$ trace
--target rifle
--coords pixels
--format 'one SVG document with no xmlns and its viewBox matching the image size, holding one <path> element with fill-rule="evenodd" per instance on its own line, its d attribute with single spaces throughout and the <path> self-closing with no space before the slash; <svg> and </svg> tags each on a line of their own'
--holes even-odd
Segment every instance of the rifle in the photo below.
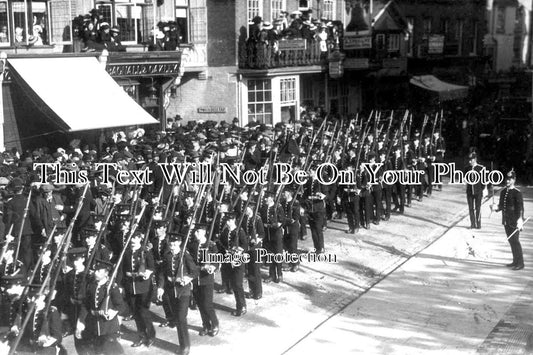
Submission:
<svg viewBox="0 0 533 355">
<path fill-rule="evenodd" d="M 6 239 L 0 255 L 0 262 L 1 264 L 4 258 L 5 254 L 7 251 L 9 244 Z M 10 228 L 6 236 L 9 235 L 11 235 L 12 231 L 14 225 L 12 223 L 10 227 Z M 14 259 L 14 264 L 16 264 L 16 259 Z"/>
<path fill-rule="evenodd" d="M 118 259 L 116 263 L 110 278 L 109 277 L 108 284 L 106 290 L 106 296 L 103 303 L 104 311 L 106 314 L 109 307 L 109 302 L 110 292 L 118 273 L 119 267 L 123 260 L 125 253 L 132 238 L 137 228 L 146 208 L 147 203 L 143 203 L 140 213 L 136 217 L 134 213 L 132 219 L 134 223 L 131 228 L 127 239 L 122 249 Z"/>
<path fill-rule="evenodd" d="M 53 265 L 59 257 L 61 253 L 64 253 L 62 249 L 68 248 L 71 239 L 74 226 L 83 205 L 84 200 L 89 186 L 88 182 L 85 186 L 84 191 L 80 200 L 78 204 L 77 209 L 65 234 L 61 242 L 61 245 L 56 252 L 52 260 L 51 265 Z M 35 302 L 32 302 L 26 314 L 18 334 L 8 354 L 9 355 L 13 355 L 15 352 L 18 345 L 27 326 L 29 319 L 32 314 L 35 307 Z M 38 295 L 42 295 L 48 282 L 49 282 L 51 273 L 48 272 L 43 283 L 40 288 Z M 26 299 L 26 295 L 29 290 L 29 283 L 25 288 L 22 294 L 20 299 L 22 300 Z M 22 308 L 22 302 L 21 305 Z"/>
<path fill-rule="evenodd" d="M 162 186 L 158 196 L 158 197 L 153 206 L 153 210 L 146 228 L 145 234 L 143 238 L 143 241 L 141 249 L 141 262 L 139 267 L 139 271 L 140 273 L 144 273 L 146 269 L 145 260 L 145 252 L 149 237 L 150 230 L 152 225 L 155 213 L 159 205 L 159 201 L 161 200 L 163 192 L 163 188 Z"/>
<path fill-rule="evenodd" d="M 32 192 L 33 191 L 30 187 L 30 191 L 28 195 L 25 207 L 23 212 L 23 216 L 21 222 L 20 227 L 17 238 L 17 245 L 14 259 L 15 265 L 15 271 L 17 267 L 16 262 L 18 259 L 18 257 L 20 249 L 22 234 L 25 221 L 26 220 L 29 209 L 29 205 L 31 200 Z"/>
</svg>

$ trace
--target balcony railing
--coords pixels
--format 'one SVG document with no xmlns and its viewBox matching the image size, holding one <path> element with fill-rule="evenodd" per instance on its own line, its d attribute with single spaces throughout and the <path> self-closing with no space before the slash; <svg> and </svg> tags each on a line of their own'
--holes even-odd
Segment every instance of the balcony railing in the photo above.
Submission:
<svg viewBox="0 0 533 355">
<path fill-rule="evenodd" d="M 265 42 L 249 42 L 241 46 L 239 53 L 239 67 L 242 69 L 263 69 L 300 66 L 323 65 L 327 65 L 328 52 L 321 52 L 319 41 L 300 39 L 293 40 L 280 40 L 277 44 L 273 45 Z"/>
</svg>

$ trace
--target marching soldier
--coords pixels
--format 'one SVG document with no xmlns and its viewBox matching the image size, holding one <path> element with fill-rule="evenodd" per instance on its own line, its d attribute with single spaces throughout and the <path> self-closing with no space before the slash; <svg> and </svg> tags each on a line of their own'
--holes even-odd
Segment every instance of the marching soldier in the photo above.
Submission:
<svg viewBox="0 0 533 355">
<path fill-rule="evenodd" d="M 7 231 L 13 226 L 12 231 L 12 235 L 18 238 L 21 234 L 21 240 L 15 242 L 20 244 L 19 254 L 18 256 L 22 262 L 22 272 L 25 274 L 32 264 L 32 245 L 31 241 L 33 233 L 30 222 L 29 213 L 27 215 L 25 220 L 23 220 L 27 203 L 29 197 L 24 192 L 23 181 L 19 178 L 14 178 L 11 182 L 11 188 L 15 195 L 4 204 L 4 221 Z"/>
<path fill-rule="evenodd" d="M 265 238 L 263 241 L 263 247 L 269 252 L 274 254 L 283 252 L 283 232 L 282 227 L 285 217 L 281 208 L 281 207 L 275 204 L 275 198 L 276 192 L 272 191 L 267 191 L 265 194 L 266 203 L 261 210 L 261 218 L 264 223 L 265 234 Z M 278 283 L 282 281 L 283 274 L 282 271 L 282 264 L 274 261 L 269 265 L 269 276 L 265 281 L 265 283 L 275 282 Z"/>
<path fill-rule="evenodd" d="M 513 258 L 513 262 L 506 265 L 514 270 L 520 270 L 524 268 L 524 264 L 522 248 L 519 240 L 519 236 L 524 224 L 524 208 L 522 192 L 515 187 L 516 175 L 514 171 L 510 171 L 506 177 L 506 187 L 501 191 L 498 205 L 492 205 L 491 208 L 495 212 L 502 211 L 502 223 L 504 226 L 508 241 L 511 247 Z"/>
<path fill-rule="evenodd" d="M 371 195 L 372 207 L 373 223 L 379 226 L 379 223 L 382 218 L 383 214 L 382 193 L 383 191 L 381 183 L 382 175 L 384 170 L 378 169 L 377 173 L 375 174 L 376 180 L 370 187 L 371 187 L 370 191 Z M 376 155 L 374 152 L 370 152 L 368 157 L 369 159 L 369 169 L 373 170 L 376 166 Z"/>
<path fill-rule="evenodd" d="M 306 200 L 309 200 L 308 212 L 309 220 L 309 224 L 311 231 L 313 243 L 316 253 L 324 253 L 324 237 L 323 232 L 325 212 L 325 206 L 324 201 L 326 196 L 325 192 L 326 192 L 325 186 L 320 183 L 317 179 L 317 165 L 314 161 L 310 169 L 310 178 L 305 185 L 304 194 Z"/>
<path fill-rule="evenodd" d="M 155 339 L 155 331 L 149 310 L 151 301 L 152 287 L 151 277 L 155 267 L 152 253 L 142 248 L 142 243 L 143 233 L 136 231 L 132 237 L 130 245 L 124 255 L 124 259 L 122 264 L 123 278 L 123 283 L 126 300 L 133 314 L 139 336 L 139 340 L 133 343 L 131 347 L 138 347 L 144 344 L 148 347 L 154 343 Z"/>
<path fill-rule="evenodd" d="M 246 296 L 248 298 L 252 298 L 257 300 L 262 298 L 262 293 L 261 262 L 258 258 L 257 252 L 261 245 L 261 243 L 265 236 L 264 226 L 260 216 L 255 214 L 255 209 L 258 202 L 250 202 L 246 209 L 245 215 L 242 225 L 245 233 L 248 238 L 248 253 L 250 256 L 250 260 L 247 266 L 247 271 L 248 283 L 250 291 Z"/>
<path fill-rule="evenodd" d="M 481 204 L 483 196 L 486 186 L 481 183 L 479 180 L 477 184 L 466 184 L 466 191 L 467 199 L 469 210 L 471 229 L 481 229 Z M 474 151 L 468 155 L 470 167 L 466 168 L 464 172 L 465 174 L 470 170 L 474 171 L 479 174 L 484 167 L 477 163 L 477 155 Z"/>
<path fill-rule="evenodd" d="M 237 225 L 236 217 L 235 213 L 227 213 L 226 225 L 227 227 L 221 237 L 221 243 L 224 247 L 225 252 L 232 255 L 232 260 L 242 257 L 244 251 L 248 249 L 248 240 L 242 228 Z M 242 262 L 237 261 L 230 264 L 231 272 L 230 276 L 231 284 L 235 297 L 236 305 L 236 310 L 231 313 L 233 316 L 240 317 L 247 313 L 246 303 L 243 285 L 245 266 Z"/>
<path fill-rule="evenodd" d="M 182 239 L 180 235 L 172 234 L 169 244 L 169 248 L 165 254 L 162 266 L 162 271 L 159 275 L 157 297 L 160 302 L 164 294 L 168 295 L 173 317 L 177 323 L 177 330 L 179 342 L 179 349 L 176 354 L 188 355 L 190 351 L 190 343 L 187 320 L 189 301 L 191 290 L 191 283 L 199 274 L 198 268 L 195 264 L 191 256 L 186 250 L 182 250 Z"/>
<path fill-rule="evenodd" d="M 400 215 L 404 213 L 405 199 L 405 195 L 406 191 L 404 187 L 399 180 L 393 185 L 391 185 L 392 189 L 392 198 L 395 206 L 393 211 L 399 211 Z M 393 171 L 398 171 L 405 170 L 406 168 L 401 153 L 402 147 L 398 146 L 393 147 L 394 155 L 391 159 L 390 165 Z"/>
<path fill-rule="evenodd" d="M 382 195 L 385 202 L 385 209 L 383 218 L 386 222 L 390 219 L 392 199 L 392 186 L 383 182 L 383 177 L 385 172 L 391 170 L 391 165 L 390 161 L 386 158 L 387 152 L 383 149 L 379 151 L 379 163 L 383 164 L 379 169 L 377 174 L 380 178 L 380 183 L 382 186 Z"/>
<path fill-rule="evenodd" d="M 193 260 L 199 270 L 199 276 L 193 280 L 193 295 L 196 299 L 197 304 L 200 312 L 203 327 L 199 334 L 201 336 L 209 335 L 216 336 L 219 330 L 219 322 L 213 304 L 214 282 L 214 273 L 219 269 L 219 264 L 212 264 L 205 258 L 209 255 L 214 255 L 219 251 L 215 243 L 211 241 L 207 242 L 207 225 L 203 224 L 195 224 L 194 238 L 188 245 Z"/>
<path fill-rule="evenodd" d="M 284 197 L 281 204 L 285 215 L 284 232 L 284 242 L 286 251 L 292 254 L 298 252 L 298 240 L 300 229 L 299 219 L 300 209 L 300 205 L 298 201 L 294 199 L 294 192 L 289 186 L 283 191 Z M 287 270 L 294 272 L 298 271 L 299 267 L 299 263 L 291 263 Z"/>
<path fill-rule="evenodd" d="M 127 312 L 127 307 L 123 300 L 122 296 L 116 283 L 110 284 L 110 274 L 113 269 L 113 264 L 105 261 L 96 260 L 95 267 L 94 280 L 87 285 L 87 289 L 84 301 L 81 307 L 76 329 L 75 337 L 78 339 L 83 339 L 85 344 L 89 346 L 91 353 L 95 353 L 108 355 L 125 354 L 117 338 L 119 333 L 119 323 L 117 315 L 122 315 Z"/>
<path fill-rule="evenodd" d="M 359 183 L 359 179 L 358 175 L 354 172 L 354 165 L 348 164 L 346 166 L 346 170 L 352 172 L 355 179 L 353 184 L 342 185 L 342 189 L 341 198 L 344 210 L 346 214 L 348 223 L 348 229 L 345 233 L 351 234 L 355 234 L 359 229 L 360 222 L 359 203 L 360 203 L 359 198 L 360 188 Z"/>
<path fill-rule="evenodd" d="M 163 270 L 164 257 L 168 249 L 168 235 L 167 231 L 169 222 L 165 220 L 155 220 L 155 217 L 153 222 L 154 228 L 154 235 L 150 244 L 150 249 L 153 255 L 155 266 L 155 276 L 157 281 Z M 176 324 L 173 318 L 172 311 L 170 306 L 168 295 L 164 294 L 161 301 L 165 316 L 165 321 L 158 326 L 163 327 L 175 328 Z"/>
</svg>

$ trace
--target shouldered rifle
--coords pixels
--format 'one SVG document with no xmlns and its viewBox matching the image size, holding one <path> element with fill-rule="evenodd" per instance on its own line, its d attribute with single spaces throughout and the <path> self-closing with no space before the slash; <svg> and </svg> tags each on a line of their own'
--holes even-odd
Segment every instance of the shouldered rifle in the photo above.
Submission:
<svg viewBox="0 0 533 355">
<path fill-rule="evenodd" d="M 17 245 L 14 259 L 15 263 L 15 269 L 17 268 L 16 261 L 17 259 L 18 261 L 19 250 L 20 252 L 21 241 L 24 224 L 28 214 L 30 201 L 31 201 L 32 193 L 33 189 L 30 188 L 25 207 L 23 212 L 23 216 L 21 220 L 20 228 L 18 232 L 17 241 Z"/>
</svg>

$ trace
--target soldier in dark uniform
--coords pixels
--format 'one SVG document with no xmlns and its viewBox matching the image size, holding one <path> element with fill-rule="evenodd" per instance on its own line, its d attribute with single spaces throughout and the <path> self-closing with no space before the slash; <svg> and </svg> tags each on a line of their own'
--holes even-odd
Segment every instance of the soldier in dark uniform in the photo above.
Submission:
<svg viewBox="0 0 533 355">
<path fill-rule="evenodd" d="M 220 237 L 227 227 L 226 226 L 226 217 L 229 212 L 229 202 L 222 202 L 219 207 L 219 211 L 214 222 L 214 236 L 213 240 L 217 243 L 218 248 L 221 253 L 225 253 L 226 250 L 220 241 Z M 231 268 L 229 264 L 225 263 L 222 264 L 220 269 L 221 273 L 222 288 L 217 292 L 222 293 L 232 294 L 233 292 L 231 288 Z"/>
<path fill-rule="evenodd" d="M 227 213 L 226 225 L 227 227 L 221 237 L 221 243 L 224 247 L 226 253 L 230 253 L 233 257 L 242 256 L 244 251 L 248 250 L 248 240 L 241 226 L 237 226 L 236 216 L 235 213 Z M 231 269 L 231 286 L 235 295 L 236 307 L 236 311 L 231 312 L 233 316 L 239 317 L 247 313 L 245 296 L 243 286 L 245 266 L 243 263 L 233 263 L 230 265 Z"/>
<path fill-rule="evenodd" d="M 262 293 L 261 262 L 258 258 L 257 253 L 258 248 L 260 248 L 265 235 L 264 225 L 259 215 L 255 214 L 257 202 L 250 202 L 247 207 L 243 221 L 242 226 L 245 233 L 248 238 L 248 253 L 250 256 L 250 262 L 246 265 L 247 269 L 247 275 L 250 292 L 245 296 L 248 298 L 258 299 L 262 298 Z"/>
<path fill-rule="evenodd" d="M 371 175 L 369 171 L 368 172 L 361 163 L 359 167 L 358 175 L 360 176 L 361 185 L 360 198 L 360 205 L 361 225 L 366 229 L 370 229 L 370 224 L 373 218 L 373 210 L 372 191 L 373 187 L 371 184 Z M 373 154 L 373 152 L 369 152 L 368 154 Z"/>
<path fill-rule="evenodd" d="M 84 301 L 81 307 L 76 329 L 75 335 L 77 339 L 84 339 L 86 344 L 93 349 L 91 353 L 95 353 L 109 355 L 123 354 L 124 352 L 120 344 L 117 339 L 119 332 L 119 323 L 117 315 L 122 315 L 126 313 L 127 307 L 123 300 L 122 296 L 116 283 L 110 284 L 111 280 L 109 278 L 113 268 L 113 264 L 104 261 L 96 260 L 95 267 L 94 281 L 88 284 Z"/>
<path fill-rule="evenodd" d="M 155 266 L 155 273 L 156 281 L 163 270 L 162 268 L 165 255 L 168 249 L 168 235 L 167 231 L 169 222 L 165 220 L 155 220 L 154 216 L 153 227 L 154 225 L 154 234 L 150 243 L 150 249 L 153 255 Z M 160 324 L 160 327 L 168 327 L 173 328 L 176 326 L 170 306 L 168 295 L 163 295 L 162 300 L 162 305 L 165 316 L 165 321 Z"/>
<path fill-rule="evenodd" d="M 133 343 L 131 347 L 138 347 L 142 345 L 151 346 L 155 340 L 155 331 L 149 310 L 152 292 L 152 286 L 151 277 L 155 268 L 153 256 L 151 252 L 143 249 L 142 244 L 143 233 L 138 231 L 131 237 L 131 243 L 125 253 L 122 265 L 123 277 L 123 283 L 126 300 L 133 314 L 139 336 L 139 340 Z"/>
<path fill-rule="evenodd" d="M 8 341 L 10 343 L 18 336 L 22 322 L 22 317 L 21 313 L 23 300 L 21 298 L 24 288 L 22 284 L 25 280 L 24 276 L 18 272 L 16 275 L 5 274 L 1 276 L 0 285 L 0 327 L 4 327 L 8 328 L 8 335 L 5 337 Z"/>
<path fill-rule="evenodd" d="M 405 167 L 405 169 L 411 171 L 415 169 L 413 162 L 415 155 L 411 148 L 411 143 L 406 140 L 403 143 L 403 149 L 402 154 L 403 160 Z M 403 188 L 405 191 L 405 207 L 411 207 L 413 189 L 413 185 L 409 184 L 404 184 Z"/>
<path fill-rule="evenodd" d="M 325 205 L 324 201 L 326 197 L 326 187 L 317 180 L 317 162 L 314 162 L 310 169 L 310 177 L 305 186 L 304 193 L 305 199 L 310 201 L 307 210 L 309 218 L 309 226 L 310 226 L 313 243 L 316 253 L 324 253 L 324 238 L 323 229 L 325 221 Z"/>
<path fill-rule="evenodd" d="M 298 201 L 294 199 L 294 192 L 290 187 L 286 187 L 284 191 L 284 197 L 281 203 L 285 216 L 284 229 L 284 246 L 288 253 L 293 254 L 298 253 L 298 240 L 300 229 L 299 217 L 300 213 L 300 205 Z M 287 270 L 294 272 L 298 271 L 299 267 L 299 263 L 291 263 Z"/>
<path fill-rule="evenodd" d="M 383 219 L 386 221 L 390 219 L 392 199 L 392 186 L 383 182 L 383 177 L 385 172 L 391 170 L 391 165 L 390 161 L 386 158 L 387 154 L 386 150 L 379 150 L 379 163 L 384 164 L 378 169 L 378 174 L 382 188 L 382 196 L 385 203 L 385 209 Z"/>
<path fill-rule="evenodd" d="M 444 138 L 440 136 L 440 132 L 439 131 L 435 131 L 432 140 L 433 140 L 434 150 L 435 162 L 439 163 L 443 163 L 444 161 L 444 157 L 446 149 L 446 146 Z M 440 190 L 442 187 L 442 185 L 439 185 L 436 187 Z"/>
<path fill-rule="evenodd" d="M 218 249 L 213 241 L 207 241 L 207 224 L 195 224 L 194 239 L 190 241 L 188 248 L 194 262 L 199 270 L 199 277 L 193 280 L 193 295 L 196 299 L 202 320 L 203 329 L 199 333 L 200 336 L 210 335 L 211 336 L 217 336 L 219 329 L 219 324 L 213 304 L 214 282 L 214 273 L 218 270 L 220 265 L 211 263 L 206 259 L 206 254 L 213 255 L 217 253 Z"/>
<path fill-rule="evenodd" d="M 169 244 L 169 248 L 165 254 L 161 273 L 159 274 L 157 296 L 161 302 L 164 293 L 168 294 L 170 305 L 174 318 L 177 323 L 177 328 L 179 343 L 179 349 L 177 354 L 189 355 L 190 347 L 190 342 L 187 321 L 188 308 L 191 291 L 191 283 L 199 274 L 198 268 L 195 264 L 191 256 L 186 250 L 182 250 L 182 239 L 180 235 L 172 234 Z"/>
<path fill-rule="evenodd" d="M 81 230 L 90 225 L 94 225 L 91 212 L 95 207 L 96 205 L 92 196 L 90 189 L 88 189 L 84 198 L 83 199 L 83 203 L 75 223 L 72 238 L 73 245 L 78 247 L 83 246 L 83 241 L 80 234 Z M 74 215 L 83 196 L 82 196 L 84 189 L 84 185 L 77 185 L 73 186 L 68 186 L 66 190 L 66 200 L 64 206 L 56 205 L 56 208 L 66 214 L 66 225 L 70 224 L 70 220 Z"/>
<path fill-rule="evenodd" d="M 97 260 L 111 261 L 112 257 L 111 251 L 103 244 L 101 242 L 96 245 L 98 237 L 99 230 L 89 227 L 83 229 L 81 233 L 86 249 L 86 262 L 88 262 L 92 254 L 94 254 L 92 260 L 99 259 Z M 93 265 L 86 265 L 87 268 L 91 269 Z"/>
<path fill-rule="evenodd" d="M 275 204 L 275 198 L 276 192 L 272 191 L 267 191 L 265 194 L 266 203 L 261 210 L 261 218 L 264 224 L 265 233 L 265 237 L 263 241 L 263 246 L 269 253 L 283 253 L 283 232 L 282 228 L 285 217 L 283 211 L 280 206 Z M 282 271 L 282 264 L 273 261 L 269 267 L 269 276 L 265 281 L 265 283 L 274 282 L 278 283 L 281 281 L 283 276 Z"/>
<path fill-rule="evenodd" d="M 348 229 L 345 233 L 351 234 L 355 234 L 359 229 L 360 222 L 359 203 L 359 192 L 360 194 L 359 178 L 354 171 L 354 165 L 348 164 L 345 169 L 354 173 L 353 175 L 355 179 L 354 184 L 342 185 L 341 200 L 343 205 L 343 209 L 346 213 L 348 224 Z"/>
<path fill-rule="evenodd" d="M 399 211 L 400 215 L 404 213 L 405 199 L 405 195 L 406 191 L 404 187 L 399 180 L 392 186 L 392 196 L 395 207 L 394 206 L 394 211 Z M 394 155 L 391 159 L 390 166 L 392 170 L 397 171 L 405 170 L 405 166 L 403 158 L 401 154 L 402 147 L 398 146 L 393 147 Z"/>
<path fill-rule="evenodd" d="M 481 204 L 483 196 L 483 191 L 485 190 L 486 186 L 482 184 L 480 179 L 479 183 L 473 184 L 466 184 L 466 193 L 469 210 L 471 228 L 474 229 L 474 228 L 479 229 L 481 228 Z M 470 167 L 467 167 L 464 172 L 466 174 L 467 172 L 472 170 L 478 173 L 485 167 L 477 163 L 477 154 L 473 152 L 468 155 Z"/>
<path fill-rule="evenodd" d="M 524 206 L 522 193 L 515 187 L 516 175 L 514 171 L 510 171 L 506 177 L 506 187 L 501 191 L 498 205 L 492 205 L 491 207 L 494 212 L 502 211 L 502 221 L 513 255 L 513 262 L 506 265 L 514 270 L 520 270 L 524 268 L 524 264 L 522 248 L 519 239 L 519 235 L 524 223 Z"/>
<path fill-rule="evenodd" d="M 371 189 L 371 195 L 373 215 L 373 224 L 379 225 L 380 220 L 382 219 L 383 213 L 382 195 L 383 191 L 381 183 L 381 178 L 384 170 L 378 169 L 375 177 L 377 181 L 372 182 Z M 369 162 L 369 169 L 373 170 L 376 166 L 376 155 L 374 152 L 370 152 L 368 156 Z"/>
<path fill-rule="evenodd" d="M 4 223 L 8 232 L 13 225 L 11 234 L 17 238 L 20 233 L 22 240 L 14 242 L 20 243 L 19 255 L 18 256 L 20 261 L 22 261 L 21 271 L 25 274 L 32 265 L 32 244 L 31 244 L 33 232 L 30 221 L 29 214 L 29 210 L 23 225 L 22 224 L 22 220 L 24 215 L 24 211 L 29 197 L 23 193 L 23 181 L 19 178 L 14 178 L 11 182 L 11 188 L 15 195 L 4 204 Z"/>
</svg>

